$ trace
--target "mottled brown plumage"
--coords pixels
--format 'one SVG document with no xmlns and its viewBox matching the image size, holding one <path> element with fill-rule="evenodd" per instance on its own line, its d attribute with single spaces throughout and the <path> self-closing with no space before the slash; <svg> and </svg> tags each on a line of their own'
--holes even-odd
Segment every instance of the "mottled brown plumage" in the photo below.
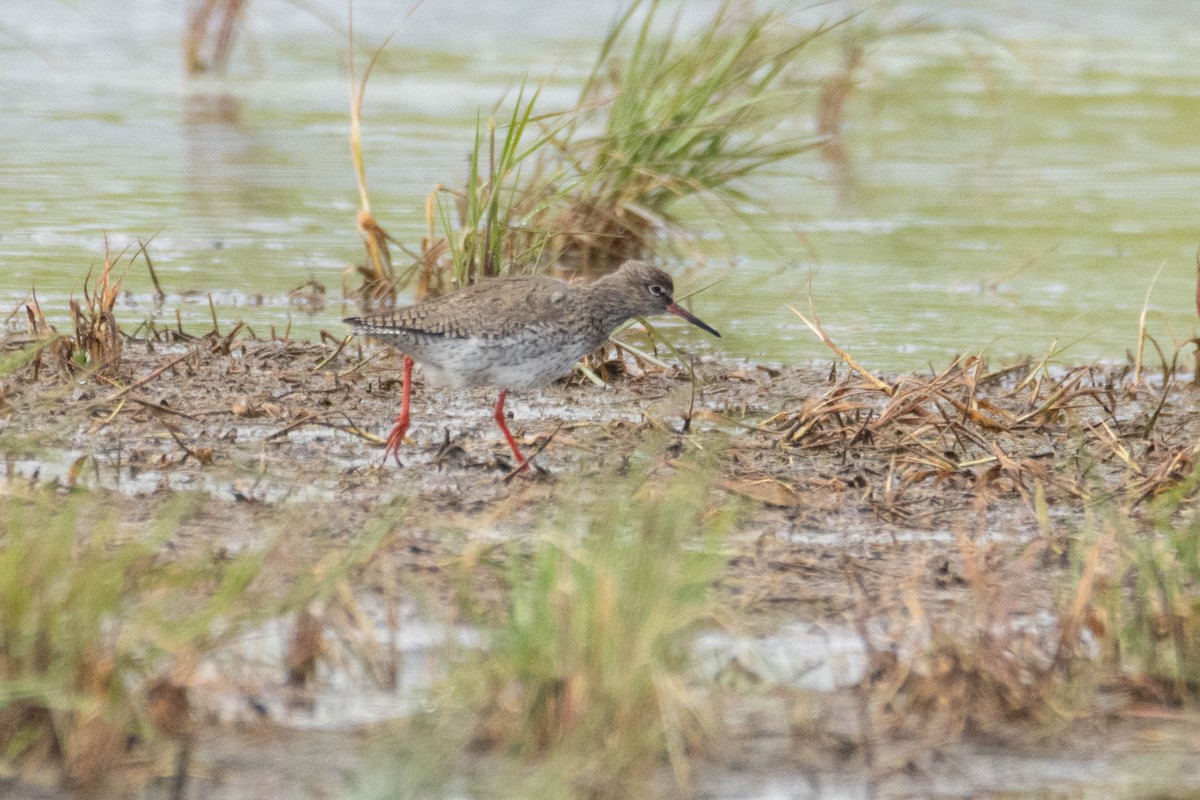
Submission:
<svg viewBox="0 0 1200 800">
<path fill-rule="evenodd" d="M 613 273 L 591 283 L 573 284 L 543 276 L 486 279 L 465 289 L 403 308 L 345 321 L 357 333 L 388 343 L 405 354 L 404 401 L 385 453 L 395 455 L 407 427 L 411 361 L 419 362 L 434 381 L 454 387 L 492 385 L 502 388 L 495 416 L 518 460 L 523 460 L 503 418 L 503 402 L 508 390 L 542 386 L 570 372 L 581 357 L 601 346 L 616 328 L 633 317 L 672 313 L 719 337 L 718 332 L 673 302 L 673 282 L 667 273 L 645 262 L 628 261 Z"/>
</svg>

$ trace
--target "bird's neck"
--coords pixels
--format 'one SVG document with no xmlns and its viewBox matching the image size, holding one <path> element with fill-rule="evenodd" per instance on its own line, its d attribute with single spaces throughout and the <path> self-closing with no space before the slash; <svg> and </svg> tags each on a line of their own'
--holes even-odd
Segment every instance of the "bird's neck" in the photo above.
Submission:
<svg viewBox="0 0 1200 800">
<path fill-rule="evenodd" d="M 617 273 L 609 273 L 586 285 L 588 296 L 586 301 L 595 315 L 601 319 L 606 333 L 610 333 L 622 324 L 634 316 L 623 301 L 625 294 L 621 276 Z"/>
</svg>

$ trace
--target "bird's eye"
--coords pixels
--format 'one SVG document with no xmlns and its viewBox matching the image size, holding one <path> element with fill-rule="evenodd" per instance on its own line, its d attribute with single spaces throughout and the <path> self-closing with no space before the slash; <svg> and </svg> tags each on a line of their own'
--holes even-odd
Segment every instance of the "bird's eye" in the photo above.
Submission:
<svg viewBox="0 0 1200 800">
<path fill-rule="evenodd" d="M 662 296 L 664 292 L 664 288 L 660 285 L 656 284 L 650 284 L 648 288 L 651 294 L 657 297 Z"/>
</svg>

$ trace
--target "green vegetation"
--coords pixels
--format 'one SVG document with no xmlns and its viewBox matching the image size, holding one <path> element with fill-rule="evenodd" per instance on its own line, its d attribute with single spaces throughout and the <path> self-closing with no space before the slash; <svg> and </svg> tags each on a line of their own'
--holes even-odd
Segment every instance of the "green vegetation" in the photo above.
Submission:
<svg viewBox="0 0 1200 800">
<path fill-rule="evenodd" d="M 457 191 L 438 186 L 427 201 L 428 236 L 423 240 L 420 257 L 409 270 L 393 271 L 385 233 L 368 211 L 359 134 L 363 85 L 356 90 L 352 111 L 352 148 L 363 201 L 358 224 L 367 246 L 369 264 L 356 268 L 364 283 L 348 293 L 364 304 L 394 302 L 395 288 L 419 273 L 418 294 L 504 272 L 544 271 L 556 268 L 594 273 L 607 271 L 626 259 L 653 255 L 662 236 L 680 230 L 673 210 L 687 198 L 703 203 L 719 222 L 755 203 L 742 182 L 765 167 L 815 147 L 817 140 L 778 130 L 783 121 L 794 116 L 801 92 L 784 84 L 786 74 L 795 67 L 805 46 L 829 29 L 801 30 L 785 24 L 779 11 L 751 12 L 731 0 L 721 3 L 713 19 L 694 31 L 685 31 L 678 16 L 671 16 L 659 0 L 635 0 L 608 31 L 575 109 L 535 114 L 539 91 L 520 87 L 502 126 L 491 115 L 478 123 L 465 186 Z M 787 41 L 777 42 L 779 29 L 794 32 Z"/>
<path fill-rule="evenodd" d="M 1149 698 L 1193 705 L 1200 700 L 1200 520 L 1196 516 L 1196 499 L 1200 486 L 1200 470 L 1155 503 L 1148 528 L 1144 530 L 1127 520 L 1111 521 L 1108 533 L 1094 547 L 1114 549 L 1103 566 L 1101 587 L 1107 589 L 1096 605 L 1108 633 L 1107 650 L 1116 673 Z"/>
<path fill-rule="evenodd" d="M 528 91 L 528 87 L 520 87 L 497 152 L 497 127 L 493 116 L 477 122 L 474 146 L 470 155 L 466 186 L 459 192 L 440 187 L 431 194 L 427 207 L 436 218 L 428 220 L 431 236 L 423 243 L 419 291 L 442 292 L 449 277 L 459 287 L 504 270 L 514 273 L 520 265 L 537 264 L 550 240 L 546 231 L 535 222 L 555 200 L 545 179 L 545 152 L 559 134 L 567 115 L 534 118 L 534 108 L 541 90 Z M 527 132 L 534 123 L 543 127 L 533 142 L 528 142 Z M 522 172 L 528 165 L 534 174 L 523 179 Z M 432 235 L 434 229 L 440 230 L 441 237 Z"/>
<path fill-rule="evenodd" d="M 394 394 L 395 364 L 339 343 L 261 340 L 236 325 L 208 337 L 177 336 L 194 346 L 155 357 L 160 332 L 148 318 L 144 340 L 117 327 L 124 254 L 108 255 L 71 308 L 72 335 L 57 335 L 31 302 L 28 335 L 0 353 L 0 444 L 10 472 L 0 497 L 0 790 L 10 776 L 94 791 L 145 782 L 124 768 L 175 748 L 186 757 L 204 723 L 193 713 L 198 666 L 234 662 L 242 635 L 269 620 L 298 615 L 278 681 L 355 692 L 354 678 L 395 688 L 404 645 L 402 621 L 387 642 L 357 599 L 380 599 L 390 622 L 426 587 L 441 618 L 472 624 L 479 648 L 463 647 L 451 631 L 428 659 L 440 681 L 417 713 L 394 724 L 358 789 L 361 797 L 617 798 L 688 794 L 697 758 L 730 770 L 754 764 L 884 779 L 919 774 L 948 744 L 1049 739 L 1089 714 L 1098 734 L 1120 738 L 1128 700 L 1159 705 L 1143 715 L 1192 725 L 1200 690 L 1200 550 L 1195 393 L 1161 349 L 1161 376 L 1143 370 L 1149 295 L 1131 365 L 1055 367 L 1062 351 L 992 369 L 982 355 L 957 358 L 945 369 L 881 377 L 835 345 L 814 312 L 801 318 L 842 361 L 829 371 L 699 363 L 690 403 L 670 374 L 653 375 L 626 396 L 644 419 L 568 420 L 549 472 L 509 483 L 497 475 L 490 446 L 455 438 L 464 414 L 398 476 L 356 441 Z M 359 127 L 367 74 L 354 92 L 352 141 L 367 259 L 358 296 L 365 305 L 394 304 L 397 286 L 415 278 L 430 293 L 499 273 L 560 267 L 586 273 L 656 251 L 698 206 L 719 220 L 756 202 L 745 180 L 814 144 L 783 129 L 799 95 L 791 81 L 807 44 L 828 29 L 801 31 L 728 0 L 712 23 L 691 32 L 657 0 L 639 0 L 610 29 L 574 109 L 545 114 L 542 88 L 523 84 L 478 123 L 463 186 L 429 195 L 427 241 L 408 269 L 392 269 L 389 237 L 370 213 Z M 881 259 L 860 249 L 876 221 L 895 225 L 896 256 L 939 242 L 918 305 L 933 308 L 951 261 L 984 263 L 977 293 L 992 296 L 1058 247 L 1056 228 L 1012 223 L 1076 220 L 1083 200 L 1108 208 L 1104 177 L 1094 198 L 1050 195 L 1049 206 L 996 214 L 1024 198 L 1001 181 L 960 188 L 931 170 L 920 149 L 948 147 L 939 137 L 896 141 L 882 123 L 873 137 L 914 184 L 936 182 L 943 203 L 978 207 L 979 224 L 949 233 L 938 208 L 858 204 L 837 249 L 843 266 Z M 865 645 L 863 680 L 848 689 L 806 693 L 792 680 L 810 663 L 769 663 L 719 651 L 721 698 L 693 661 L 696 633 L 724 622 L 753 648 L 798 622 Z M 135 474 L 221 480 L 231 474 L 315 492 L 329 557 L 304 560 L 288 518 L 303 500 L 233 487 L 235 499 L 158 490 L 144 500 L 76 488 L 90 459 L 99 481 Z M 849 98 L 871 79 L 867 51 L 895 33 L 863 16 L 844 28 L 843 63 L 816 102 L 819 130 L 840 147 Z M 925 91 L 915 64 L 903 100 L 915 131 L 948 130 L 972 144 L 1003 135 Z M 220 547 L 234 519 L 269 522 L 268 544 L 231 555 Z M 84 452 L 55 486 L 39 488 L 39 470 L 71 448 Z M 870 290 L 825 319 L 868 325 Z M 715 450 L 735 428 L 732 446 L 701 466 L 677 455 L 687 446 Z M 336 661 L 335 641 L 365 657 L 359 676 Z M 1064 98 L 1036 87 L 1024 100 L 1056 113 Z M 955 60 L 937 66 L 954 80 L 985 75 Z M 1005 265 L 1004 236 L 1036 253 Z M 669 445 L 645 435 L 652 427 L 682 431 Z M 788 708 L 765 734 L 748 722 Z M 715 745 L 726 739 L 744 750 L 724 762 Z M 1125 130 L 1142 115 L 1103 113 Z M 406 498 L 420 498 L 421 516 L 398 512 Z M 1038 178 L 997 159 L 997 173 Z M 600 452 L 620 470 L 590 470 Z M 213 724 L 207 731 L 235 740 L 240 732 Z M 343 581 L 366 553 L 379 559 Z M 1104 231 L 1124 209 L 1117 192 Z M 45 456 L 47 431 L 64 431 Z M 738 525 L 742 497 L 753 522 Z"/>
<path fill-rule="evenodd" d="M 283 557 L 289 544 L 278 538 L 269 548 L 236 556 L 221 554 L 168 558 L 163 549 L 207 500 L 200 496 L 174 495 L 147 521 L 119 518 L 110 497 L 79 490 L 67 492 L 41 491 L 0 495 L 0 760 L 24 773 L 57 771 L 70 786 L 97 789 L 117 777 L 131 755 L 168 739 L 188 741 L 192 730 L 186 684 L 201 660 L 256 624 L 295 611 L 329 589 L 363 553 L 356 547 L 330 561 L 290 574 Z M 363 543 L 369 550 L 378 539 Z"/>
<path fill-rule="evenodd" d="M 692 467 L 665 478 L 642 474 L 620 480 L 584 508 L 566 504 L 531 542 L 509 544 L 504 566 L 495 566 L 504 586 L 500 607 L 467 593 L 463 605 L 487 631 L 485 649 L 460 656 L 441 690 L 434 692 L 428 716 L 406 726 L 384 750 L 388 760 L 400 755 L 399 771 L 428 791 L 432 777 L 416 766 L 432 757 L 426 750 L 441 752 L 441 773 L 468 751 L 492 753 L 485 770 L 459 766 L 485 795 L 504 785 L 507 796 L 636 797 L 666 760 L 681 788 L 689 785 L 689 754 L 705 750 L 716 731 L 715 708 L 691 667 L 692 639 L 701 628 L 714 624 L 717 611 L 714 585 L 726 565 L 723 541 L 735 520 L 735 512 L 715 506 L 707 471 Z M 441 744 L 420 746 L 433 731 Z M 465 565 L 470 571 L 482 568 L 473 557 Z"/>
<path fill-rule="evenodd" d="M 682 31 L 677 15 L 663 30 L 663 2 L 634 2 L 607 34 L 595 65 L 582 91 L 578 110 L 559 139 L 565 165 L 559 187 L 567 202 L 550 221 L 556 240 L 551 256 L 573 269 L 604 271 L 626 259 L 652 254 L 657 238 L 674 225 L 673 207 L 688 197 L 719 206 L 717 221 L 756 202 L 739 181 L 774 163 L 816 147 L 816 139 L 778 131 L 781 123 L 795 116 L 803 92 L 784 82 L 809 44 L 830 29 L 800 30 L 788 24 L 779 11 L 749 12 L 744 4 L 724 1 L 697 32 Z M 768 31 L 791 33 L 782 42 L 768 35 Z M 645 14 L 639 26 L 632 24 L 639 14 Z"/>
<path fill-rule="evenodd" d="M 484 695 L 481 735 L 490 745 L 529 754 L 565 745 L 589 760 L 585 774 L 607 777 L 615 767 L 645 767 L 667 754 L 681 780 L 686 773 L 686 751 L 707 734 L 708 715 L 696 700 L 687 676 L 692 636 L 701 624 L 714 622 L 713 584 L 724 566 L 720 545 L 733 521 L 732 513 L 712 508 L 708 481 L 691 470 L 680 470 L 662 486 L 631 479 L 596 500 L 582 516 L 575 508 L 564 508 L 555 528 L 540 535 L 527 558 L 515 554 L 510 560 L 508 609 L 494 635 L 494 645 L 479 665 Z"/>
</svg>

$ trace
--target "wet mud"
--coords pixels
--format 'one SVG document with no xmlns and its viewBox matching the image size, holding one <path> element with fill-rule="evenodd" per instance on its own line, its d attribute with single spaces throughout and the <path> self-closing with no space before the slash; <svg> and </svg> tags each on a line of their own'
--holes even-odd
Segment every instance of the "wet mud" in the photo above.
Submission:
<svg viewBox="0 0 1200 800">
<path fill-rule="evenodd" d="M 815 629 L 832 642 L 862 641 L 862 620 L 896 619 L 909 595 L 951 630 L 982 601 L 1003 603 L 1005 620 L 1042 620 L 1057 609 L 1072 569 L 1060 545 L 1081 529 L 1085 508 L 1108 504 L 1137 520 L 1154 498 L 1191 474 L 1200 438 L 1196 388 L 1186 378 L 1134 374 L 1130 366 L 1048 367 L 1033 360 L 996 369 L 970 359 L 924 374 L 879 377 L 850 370 L 842 363 L 787 368 L 698 358 L 690 371 L 647 365 L 615 349 L 590 364 L 604 388 L 579 373 L 544 390 L 509 396 L 510 426 L 534 467 L 521 474 L 491 417 L 495 394 L 485 389 L 453 392 L 426 386 L 417 372 L 409 437 L 397 463 L 382 461 L 383 444 L 399 406 L 400 356 L 367 345 L 210 337 L 166 341 L 127 340 L 116 367 L 92 372 L 55 359 L 51 349 L 0 380 L 0 427 L 9 485 L 86 486 L 106 494 L 132 529 L 170 495 L 195 491 L 208 499 L 170 542 L 176 552 L 254 548 L 282 529 L 304 533 L 297 560 L 348 547 L 385 507 L 396 511 L 385 546 L 353 587 L 363 598 L 391 597 L 396 581 L 428 608 L 451 608 L 462 579 L 461 555 L 535 533 L 564 504 L 603 495 L 605 482 L 634 468 L 662 474 L 688 469 L 711 483 L 714 502 L 740 509 L 718 593 L 736 622 L 711 636 L 699 661 L 712 677 L 767 686 L 790 668 L 804 673 L 808 651 L 824 683 L 793 685 L 799 696 L 743 695 L 703 796 L 734 797 L 743 789 L 774 797 L 772 785 L 802 776 L 845 790 L 798 792 L 793 797 L 911 796 L 925 776 L 947 796 L 1005 788 L 1003 781 L 979 778 L 991 765 L 1032 755 L 1010 735 L 1001 751 L 934 731 L 918 745 L 881 735 L 873 753 L 864 752 L 852 726 L 829 721 L 855 719 L 853 685 L 877 665 L 864 654 L 812 643 Z M 1087 777 L 1086 760 L 1108 752 L 1136 773 L 1145 740 L 1159 737 L 1191 753 L 1193 721 L 1182 716 L 1154 720 L 1093 710 L 1070 743 L 1057 738 L 1054 760 Z M 242 695 L 233 714 L 211 710 L 218 732 L 205 757 L 226 779 L 211 784 L 209 797 L 237 797 L 247 769 L 239 742 L 264 737 L 272 741 L 266 771 L 281 777 L 300 752 L 325 745 L 284 743 L 305 734 L 273 712 L 258 720 Z M 360 748 L 349 733 L 328 757 L 339 764 Z M 480 570 L 474 592 L 499 597 L 492 574 Z M 817 731 L 809 754 L 797 752 L 797 729 Z M 4 347 L 10 356 L 29 344 L 14 337 Z"/>
</svg>

